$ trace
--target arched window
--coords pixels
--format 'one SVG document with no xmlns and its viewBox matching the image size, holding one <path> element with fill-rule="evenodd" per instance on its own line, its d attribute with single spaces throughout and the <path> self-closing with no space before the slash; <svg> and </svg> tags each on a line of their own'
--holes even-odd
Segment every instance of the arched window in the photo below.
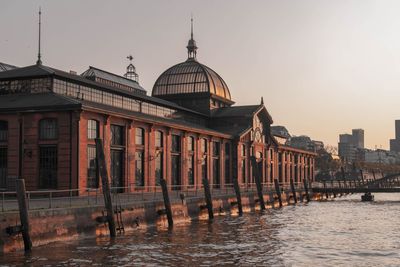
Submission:
<svg viewBox="0 0 400 267">
<path fill-rule="evenodd" d="M 5 141 L 7 141 L 8 137 L 8 122 L 6 121 L 0 121 L 0 142 Z"/>
<path fill-rule="evenodd" d="M 155 145 L 156 149 L 155 154 L 155 171 L 156 185 L 160 185 L 160 182 L 163 177 L 163 132 L 159 131 L 156 131 L 155 134 Z"/>
<path fill-rule="evenodd" d="M 49 140 L 56 139 L 58 138 L 58 134 L 57 119 L 51 118 L 47 118 L 49 119 L 44 119 L 40 120 L 39 125 L 39 138 L 42 140 Z"/>
<path fill-rule="evenodd" d="M 88 139 L 94 139 L 99 138 L 99 122 L 96 120 L 88 120 L 88 125 L 87 129 L 88 135 Z"/>
</svg>

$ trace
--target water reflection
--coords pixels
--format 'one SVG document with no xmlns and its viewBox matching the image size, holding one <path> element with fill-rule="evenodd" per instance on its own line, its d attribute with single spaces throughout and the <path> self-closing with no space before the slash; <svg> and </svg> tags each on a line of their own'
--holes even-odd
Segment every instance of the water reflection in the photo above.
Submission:
<svg viewBox="0 0 400 267">
<path fill-rule="evenodd" d="M 398 223 L 400 207 L 399 203 L 400 195 L 392 194 L 375 194 L 376 203 L 361 203 L 358 195 L 349 196 L 335 201 L 313 202 L 307 205 L 289 206 L 282 209 L 268 210 L 263 213 L 254 213 L 246 214 L 242 217 L 217 217 L 212 223 L 205 221 L 175 226 L 173 230 L 158 230 L 151 228 L 119 237 L 114 242 L 106 238 L 88 239 L 65 243 L 58 243 L 33 249 L 32 255 L 25 256 L 22 252 L 7 255 L 0 262 L 8 266 L 25 264 L 33 266 L 53 265 L 62 266 L 207 266 L 237 265 L 242 266 L 383 266 L 400 265 L 400 227 Z"/>
</svg>

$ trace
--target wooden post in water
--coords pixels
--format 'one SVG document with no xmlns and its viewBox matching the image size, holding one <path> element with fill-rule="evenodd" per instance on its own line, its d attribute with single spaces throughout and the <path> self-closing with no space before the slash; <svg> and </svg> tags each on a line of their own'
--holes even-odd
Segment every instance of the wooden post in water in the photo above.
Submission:
<svg viewBox="0 0 400 267">
<path fill-rule="evenodd" d="M 111 193 L 109 184 L 108 179 L 108 175 L 105 160 L 104 151 L 103 147 L 102 140 L 98 138 L 95 139 L 96 147 L 97 165 L 99 169 L 100 174 L 102 183 L 102 187 L 105 205 L 107 212 L 107 220 L 110 233 L 110 237 L 115 237 L 116 235 L 116 228 L 115 224 L 114 213 L 112 204 Z"/>
<path fill-rule="evenodd" d="M 208 211 L 209 217 L 209 219 L 213 219 L 214 218 L 213 207 L 211 194 L 209 182 L 207 178 L 203 178 L 202 181 L 203 182 L 205 198 Z"/>
<path fill-rule="evenodd" d="M 334 188 L 334 183 L 332 179 L 331 182 L 331 187 L 334 199 L 335 197 L 336 199 L 336 194 Z"/>
<path fill-rule="evenodd" d="M 30 230 L 29 221 L 28 210 L 26 202 L 26 195 L 25 184 L 24 179 L 16 179 L 16 190 L 18 202 L 22 234 L 24 243 L 24 247 L 25 251 L 30 251 L 32 247 L 32 244 L 30 236 Z"/>
<path fill-rule="evenodd" d="M 279 184 L 278 179 L 274 179 L 274 183 L 276 192 L 278 197 L 279 205 L 279 207 L 282 207 L 283 206 L 282 201 L 281 192 Z"/>
<path fill-rule="evenodd" d="M 306 194 L 306 198 L 307 202 L 310 202 L 310 198 L 308 188 L 308 184 L 306 179 L 303 179 L 304 189 Z"/>
<path fill-rule="evenodd" d="M 160 178 L 160 183 L 162 190 L 164 202 L 165 210 L 167 217 L 169 229 L 173 227 L 173 219 L 171 207 L 168 190 L 166 181 L 164 178 Z"/>
<path fill-rule="evenodd" d="M 329 196 L 326 184 L 326 180 L 324 180 L 323 183 L 325 194 L 327 200 L 329 197 Z"/>
<path fill-rule="evenodd" d="M 290 181 L 290 185 L 292 193 L 292 195 L 294 199 L 294 203 L 297 204 L 297 200 L 296 191 L 293 178 L 291 178 Z"/>
<path fill-rule="evenodd" d="M 375 172 L 376 171 L 372 170 L 373 178 L 374 182 L 376 179 Z"/>
<path fill-rule="evenodd" d="M 258 166 L 255 156 L 251 156 L 250 158 L 253 170 L 253 174 L 255 179 L 259 201 L 260 208 L 261 210 L 265 210 L 265 204 L 262 190 L 261 177 Z"/>
<path fill-rule="evenodd" d="M 233 184 L 237 200 L 238 210 L 239 216 L 241 216 L 243 215 L 243 211 L 241 199 L 241 194 L 239 185 L 238 180 L 237 178 L 233 178 Z"/>
</svg>

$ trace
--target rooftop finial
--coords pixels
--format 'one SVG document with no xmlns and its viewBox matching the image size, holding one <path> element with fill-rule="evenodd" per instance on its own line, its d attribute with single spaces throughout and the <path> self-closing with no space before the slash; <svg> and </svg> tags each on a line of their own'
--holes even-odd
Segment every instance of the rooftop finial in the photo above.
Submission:
<svg viewBox="0 0 400 267">
<path fill-rule="evenodd" d="M 138 73 L 137 75 L 135 67 L 132 62 L 134 56 L 130 55 L 126 57 L 130 62 L 131 63 L 127 66 L 127 70 L 124 76 L 125 77 L 129 79 L 134 81 L 139 82 Z"/>
<path fill-rule="evenodd" d="M 263 97 L 261 97 L 261 103 L 263 106 L 264 102 Z"/>
<path fill-rule="evenodd" d="M 187 47 L 188 51 L 188 59 L 196 59 L 197 52 L 197 48 L 196 43 L 193 37 L 193 15 L 191 15 L 191 38 L 188 43 Z"/>
<path fill-rule="evenodd" d="M 36 63 L 37 65 L 41 65 L 42 64 L 41 57 L 41 7 L 39 7 L 39 28 L 38 49 L 38 58 Z"/>
</svg>

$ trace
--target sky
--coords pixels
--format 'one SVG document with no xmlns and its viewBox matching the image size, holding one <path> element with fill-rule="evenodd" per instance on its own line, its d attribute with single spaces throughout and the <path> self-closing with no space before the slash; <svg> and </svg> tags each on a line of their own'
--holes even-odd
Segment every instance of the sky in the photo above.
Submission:
<svg viewBox="0 0 400 267">
<path fill-rule="evenodd" d="M 0 0 L 0 61 L 18 66 L 33 65 L 36 61 L 37 54 L 38 8 L 42 7 L 42 60 L 44 65 L 67 71 L 72 70 L 80 73 L 93 66 L 124 75 L 128 63 L 127 56 L 132 53 L 141 84 L 150 94 L 153 85 L 158 76 L 169 67 L 187 59 L 186 47 L 190 34 L 190 15 L 194 16 L 194 37 L 198 46 L 197 59 L 220 74 L 227 84 L 236 105 L 258 104 L 263 95 L 265 106 L 274 119 L 274 125 L 284 125 L 292 135 L 307 135 L 326 144 L 337 146 L 339 133 L 350 133 L 353 128 L 365 129 L 365 145 L 369 148 L 389 148 L 389 138 L 394 138 L 394 120 L 400 118 L 400 1 L 376 0 L 229 0 L 151 0 L 135 1 L 71 0 L 67 1 L 37 0 Z"/>
</svg>

